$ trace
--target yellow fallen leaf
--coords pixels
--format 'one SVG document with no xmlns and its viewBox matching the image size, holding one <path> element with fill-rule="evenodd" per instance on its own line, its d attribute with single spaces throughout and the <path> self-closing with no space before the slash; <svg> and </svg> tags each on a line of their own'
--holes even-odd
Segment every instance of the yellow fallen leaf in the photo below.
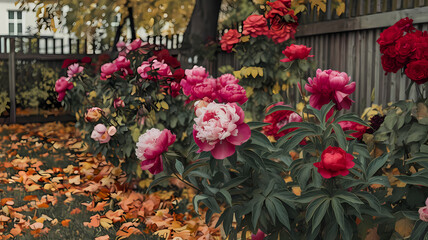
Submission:
<svg viewBox="0 0 428 240">
<path fill-rule="evenodd" d="M 105 218 L 101 218 L 100 221 L 101 226 L 105 228 L 106 229 L 108 229 L 112 227 L 113 225 L 113 223 L 111 219 Z"/>
</svg>

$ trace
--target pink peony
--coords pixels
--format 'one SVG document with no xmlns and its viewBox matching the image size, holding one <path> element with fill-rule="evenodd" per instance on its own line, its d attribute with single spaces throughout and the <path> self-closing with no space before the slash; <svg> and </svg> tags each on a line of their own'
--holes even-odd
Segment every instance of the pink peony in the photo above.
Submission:
<svg viewBox="0 0 428 240">
<path fill-rule="evenodd" d="M 245 89 L 241 86 L 237 84 L 229 84 L 231 85 L 227 85 L 218 91 L 217 96 L 220 103 L 235 102 L 237 102 L 242 105 L 243 104 L 248 100 Z"/>
<path fill-rule="evenodd" d="M 91 138 L 98 142 L 102 144 L 104 143 L 108 143 L 110 141 L 111 137 L 108 133 L 106 126 L 103 124 L 97 124 L 91 134 Z"/>
<path fill-rule="evenodd" d="M 425 205 L 427 206 L 422 207 L 418 210 L 420 219 L 423 221 L 428 222 L 428 197 L 425 202 Z"/>
<path fill-rule="evenodd" d="M 143 79 L 147 79 L 156 81 L 157 80 L 164 78 L 162 77 L 167 77 L 172 75 L 171 71 L 168 65 L 155 59 L 151 64 L 149 61 L 144 61 L 141 66 L 137 68 L 137 71 Z"/>
<path fill-rule="evenodd" d="M 212 78 L 206 78 L 204 82 L 196 84 L 191 90 L 191 93 L 190 100 L 195 100 L 202 99 L 206 97 L 212 100 L 216 99 L 217 95 L 216 94 L 216 88 L 217 86 L 216 79 Z"/>
<path fill-rule="evenodd" d="M 68 81 L 69 79 L 65 77 L 62 77 L 58 79 L 55 84 L 55 90 L 58 94 L 57 100 L 60 102 L 63 100 L 66 94 L 66 91 L 71 89 L 74 87 L 73 83 L 72 83 Z"/>
<path fill-rule="evenodd" d="M 193 137 L 199 148 L 198 152 L 207 151 L 211 151 L 212 156 L 217 159 L 223 159 L 232 155 L 235 153 L 235 146 L 240 145 L 247 141 L 251 135 L 251 131 L 248 125 L 244 121 L 244 111 L 235 103 L 219 104 L 212 102 L 205 107 L 196 108 L 196 114 L 195 123 L 193 127 Z"/>
<path fill-rule="evenodd" d="M 224 74 L 217 78 L 218 88 L 221 88 L 226 86 L 230 84 L 238 84 L 239 80 L 234 75 L 230 74 Z"/>
<path fill-rule="evenodd" d="M 157 174 L 163 171 L 162 153 L 168 151 L 168 147 L 174 143 L 176 139 L 176 135 L 172 134 L 169 130 L 165 129 L 162 132 L 158 129 L 152 128 L 145 133 L 140 136 L 138 141 L 136 145 L 137 147 L 136 152 L 137 158 L 141 160 L 141 169 L 146 170 L 153 174 Z"/>
<path fill-rule="evenodd" d="M 183 89 L 183 93 L 186 95 L 190 95 L 191 93 L 192 87 L 196 85 L 198 83 L 202 83 L 208 77 L 208 73 L 204 67 L 195 66 L 191 69 L 186 69 L 185 72 L 186 78 L 182 79 L 180 83 Z"/>
<path fill-rule="evenodd" d="M 112 77 L 113 73 L 114 73 L 119 70 L 116 65 L 115 63 L 106 63 L 101 66 L 101 75 L 100 79 L 102 80 L 106 80 Z"/>
<path fill-rule="evenodd" d="M 119 52 L 126 48 L 126 43 L 124 41 L 120 41 L 116 43 L 116 47 Z"/>
<path fill-rule="evenodd" d="M 318 168 L 318 172 L 322 175 L 321 176 L 327 179 L 340 175 L 345 176 L 349 174 L 349 170 L 356 164 L 353 162 L 354 156 L 346 152 L 339 147 L 335 147 L 329 146 L 322 152 L 321 157 L 321 161 L 313 164 L 314 166 Z"/>
<path fill-rule="evenodd" d="M 113 61 L 113 62 L 116 66 L 118 70 L 122 72 L 123 76 L 132 75 L 133 73 L 132 69 L 130 67 L 130 60 L 129 60 L 124 56 L 119 56 L 118 58 Z"/>
<path fill-rule="evenodd" d="M 83 67 L 78 64 L 80 63 L 75 63 L 69 66 L 68 67 L 67 73 L 69 78 L 76 77 L 77 75 L 78 74 L 82 72 L 84 68 Z"/>
<path fill-rule="evenodd" d="M 259 229 L 257 233 L 255 234 L 251 234 L 251 240 L 263 240 L 265 236 L 265 233 Z"/>
<path fill-rule="evenodd" d="M 114 99 L 113 105 L 116 109 L 120 107 L 125 107 L 125 104 L 123 100 L 119 97 L 119 98 Z"/>
<path fill-rule="evenodd" d="M 142 40 L 139 38 L 136 39 L 132 42 L 126 46 L 127 48 L 128 53 L 129 51 L 133 51 L 141 47 L 143 44 Z"/>
<path fill-rule="evenodd" d="M 318 69 L 316 72 L 316 77 L 308 79 L 309 83 L 305 85 L 305 89 L 312 94 L 310 97 L 310 105 L 317 109 L 321 109 L 322 106 L 332 101 L 336 104 L 336 109 L 341 110 L 342 108 L 349 109 L 353 101 L 348 97 L 351 94 L 355 91 L 355 82 L 350 83 L 350 79 L 345 72 L 340 72 L 332 70 L 324 70 Z"/>
<path fill-rule="evenodd" d="M 306 59 L 309 57 L 314 57 L 314 55 L 309 55 L 311 49 L 304 45 L 298 45 L 292 44 L 289 46 L 287 46 L 285 50 L 281 52 L 288 58 L 281 59 L 280 61 L 283 62 L 290 62 L 299 59 Z"/>
</svg>

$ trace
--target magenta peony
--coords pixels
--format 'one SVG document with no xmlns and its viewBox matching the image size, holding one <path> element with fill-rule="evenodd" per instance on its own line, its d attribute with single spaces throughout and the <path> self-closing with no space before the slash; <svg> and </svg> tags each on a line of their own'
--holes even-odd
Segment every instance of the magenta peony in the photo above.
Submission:
<svg viewBox="0 0 428 240">
<path fill-rule="evenodd" d="M 235 153 L 235 146 L 240 145 L 247 141 L 251 135 L 251 131 L 248 125 L 244 121 L 244 111 L 235 103 L 220 104 L 212 102 L 205 107 L 196 108 L 196 114 L 195 123 L 193 127 L 193 137 L 200 150 L 197 152 L 207 151 L 211 151 L 212 156 L 217 159 L 223 159 L 232 155 Z"/>
<path fill-rule="evenodd" d="M 251 234 L 251 240 L 263 240 L 265 237 L 265 233 L 259 229 L 256 234 Z"/>
<path fill-rule="evenodd" d="M 204 80 L 208 77 L 208 73 L 204 67 L 195 66 L 191 69 L 187 69 L 185 70 L 185 74 L 186 78 L 182 79 L 180 83 L 183 89 L 183 93 L 186 95 L 190 95 L 192 89 L 196 84 L 204 82 Z"/>
<path fill-rule="evenodd" d="M 101 66 L 101 75 L 100 79 L 102 80 L 106 80 L 112 77 L 113 73 L 114 73 L 119 70 L 117 67 L 118 66 L 114 63 L 106 63 Z"/>
<path fill-rule="evenodd" d="M 108 143 L 110 141 L 111 137 L 108 133 L 106 126 L 103 124 L 97 124 L 91 134 L 91 138 L 98 142 L 102 144 L 104 143 Z"/>
<path fill-rule="evenodd" d="M 427 222 L 428 222 L 428 197 L 425 202 L 425 205 L 427 206 L 422 207 L 418 210 L 419 214 L 420 220 Z"/>
<path fill-rule="evenodd" d="M 157 174 L 163 171 L 163 166 L 162 153 L 168 151 L 168 147 L 174 143 L 176 139 L 176 135 L 172 134 L 169 130 L 165 129 L 161 131 L 155 128 L 152 128 L 145 133 L 140 136 L 136 145 L 137 147 L 136 152 L 137 158 L 141 160 L 141 169 L 146 170 L 153 174 Z"/>
<path fill-rule="evenodd" d="M 116 109 L 120 107 L 125 107 L 125 104 L 123 100 L 119 97 L 119 98 L 114 99 L 113 105 Z"/>
<path fill-rule="evenodd" d="M 76 77 L 77 75 L 77 74 L 81 73 L 84 69 L 83 67 L 78 64 L 80 63 L 75 63 L 68 66 L 68 68 L 67 73 L 69 78 Z"/>
<path fill-rule="evenodd" d="M 129 60 L 124 56 L 119 56 L 118 58 L 113 61 L 113 62 L 116 66 L 119 72 L 120 71 L 121 71 L 123 76 L 132 75 L 133 73 L 133 72 L 130 66 L 130 60 Z"/>
<path fill-rule="evenodd" d="M 68 81 L 69 79 L 65 77 L 62 77 L 58 79 L 55 84 L 55 90 L 58 94 L 57 100 L 60 102 L 63 100 L 66 94 L 66 91 L 71 89 L 74 87 L 73 83 L 72 83 Z"/>
<path fill-rule="evenodd" d="M 286 47 L 286 49 L 281 52 L 288 58 L 281 59 L 280 61 L 283 62 L 290 62 L 299 59 L 306 59 L 309 57 L 314 57 L 314 55 L 309 55 L 311 49 L 304 45 L 299 45 L 291 44 L 291 45 Z"/>
<path fill-rule="evenodd" d="M 126 46 L 128 52 L 131 51 L 133 51 L 141 47 L 143 44 L 142 40 L 139 38 L 136 39 L 132 42 Z"/>
<path fill-rule="evenodd" d="M 231 85 L 227 85 L 219 90 L 217 94 L 218 101 L 221 103 L 236 102 L 242 105 L 243 104 L 248 100 L 245 89 L 241 86 L 237 84 L 229 84 Z"/>
<path fill-rule="evenodd" d="M 345 176 L 349 174 L 349 170 L 356 164 L 353 162 L 354 156 L 346 152 L 340 147 L 335 147 L 329 146 L 322 152 L 321 157 L 321 161 L 313 164 L 314 166 L 318 168 L 318 172 L 322 175 L 321 176 L 328 179 L 340 175 Z"/>
<path fill-rule="evenodd" d="M 309 83 L 305 85 L 305 89 L 312 94 L 310 97 L 310 105 L 317 109 L 321 109 L 322 106 L 332 101 L 336 104 L 336 109 L 341 110 L 342 108 L 349 109 L 353 101 L 349 97 L 355 90 L 356 86 L 355 82 L 350 83 L 350 79 L 345 72 L 340 72 L 332 70 L 324 70 L 318 69 L 316 72 L 316 77 L 308 79 Z"/>
</svg>

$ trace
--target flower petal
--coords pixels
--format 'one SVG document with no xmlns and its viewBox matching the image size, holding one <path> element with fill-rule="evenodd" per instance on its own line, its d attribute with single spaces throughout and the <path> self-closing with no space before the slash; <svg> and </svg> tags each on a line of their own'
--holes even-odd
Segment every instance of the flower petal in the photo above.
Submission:
<svg viewBox="0 0 428 240">
<path fill-rule="evenodd" d="M 227 141 L 221 141 L 215 145 L 215 147 L 211 152 L 212 156 L 217 159 L 223 159 L 230 156 L 234 154 L 235 150 L 235 145 L 232 144 Z"/>
</svg>

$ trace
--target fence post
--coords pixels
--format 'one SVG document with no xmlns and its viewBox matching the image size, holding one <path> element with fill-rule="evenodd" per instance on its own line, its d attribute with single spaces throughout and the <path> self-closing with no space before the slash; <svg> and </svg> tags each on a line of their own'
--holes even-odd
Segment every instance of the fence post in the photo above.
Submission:
<svg viewBox="0 0 428 240">
<path fill-rule="evenodd" d="M 9 87 L 10 107 L 10 117 L 9 122 L 12 123 L 16 123 L 16 102 L 15 83 L 16 83 L 15 78 L 16 77 L 15 72 L 16 67 L 15 54 L 15 39 L 13 38 L 9 38 L 10 43 L 9 62 Z"/>
</svg>

